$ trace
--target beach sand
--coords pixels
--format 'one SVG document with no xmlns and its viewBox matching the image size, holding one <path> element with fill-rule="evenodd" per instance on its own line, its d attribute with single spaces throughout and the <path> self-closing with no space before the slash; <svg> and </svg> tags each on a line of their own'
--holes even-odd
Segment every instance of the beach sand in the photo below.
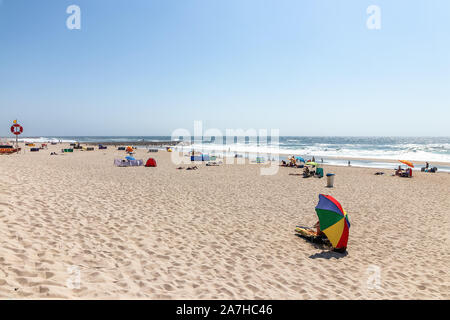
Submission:
<svg viewBox="0 0 450 320">
<path fill-rule="evenodd" d="M 136 159 L 157 158 L 158 168 L 133 167 L 121 168 L 113 167 L 113 158 L 124 158 L 125 153 L 109 146 L 107 150 L 83 151 L 54 156 L 48 155 L 67 145 L 55 145 L 39 152 L 5 156 L 0 157 L 0 298 L 141 299 L 450 299 L 449 253 L 450 245 L 450 173 L 427 174 L 415 171 L 412 179 L 391 176 L 392 170 L 324 166 L 325 173 L 336 173 L 334 188 L 326 188 L 326 178 L 302 178 L 291 173 L 301 173 L 301 169 L 280 168 L 276 175 L 260 176 L 260 164 L 209 166 L 201 164 L 198 170 L 176 170 L 168 152 L 148 153 L 144 150 L 137 150 Z M 319 193 L 329 194 L 338 199 L 348 213 L 351 225 L 347 256 L 314 245 L 296 236 L 294 230 L 296 225 L 312 226 L 317 220 L 315 210 Z M 376 171 L 384 171 L 385 175 L 375 176 Z"/>
</svg>

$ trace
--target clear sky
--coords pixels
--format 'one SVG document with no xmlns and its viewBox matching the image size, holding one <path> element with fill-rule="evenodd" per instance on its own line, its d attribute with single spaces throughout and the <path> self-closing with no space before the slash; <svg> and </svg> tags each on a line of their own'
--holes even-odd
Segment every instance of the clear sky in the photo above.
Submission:
<svg viewBox="0 0 450 320">
<path fill-rule="evenodd" d="M 10 136 L 9 128 L 13 118 L 18 118 L 27 136 L 64 135 L 170 135 L 175 128 L 193 129 L 193 120 L 202 120 L 207 128 L 279 128 L 281 135 L 353 135 L 450 136 L 450 0 L 413 0 L 172 0 L 0 0 L 0 136 Z M 68 30 L 66 8 L 73 3 L 81 7 L 81 30 Z M 377 4 L 381 10 L 381 30 L 371 30 L 366 27 L 366 8 Z"/>
</svg>

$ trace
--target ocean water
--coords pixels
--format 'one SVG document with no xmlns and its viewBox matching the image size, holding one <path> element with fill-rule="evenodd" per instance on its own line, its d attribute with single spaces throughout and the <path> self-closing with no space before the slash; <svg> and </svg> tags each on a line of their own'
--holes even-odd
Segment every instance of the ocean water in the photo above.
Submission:
<svg viewBox="0 0 450 320">
<path fill-rule="evenodd" d="M 335 137 L 331 136 L 322 137 L 282 136 L 277 139 L 253 139 L 248 137 L 244 139 L 239 139 L 235 137 L 224 137 L 220 139 L 204 139 L 198 138 L 183 142 L 179 149 L 187 152 L 193 150 L 213 153 L 220 152 L 226 155 L 233 155 L 237 153 L 252 154 L 279 154 L 283 156 L 298 155 L 306 159 L 314 157 L 318 161 L 323 158 L 325 162 L 341 165 L 347 165 L 347 161 L 341 161 L 331 158 L 359 158 L 363 161 L 352 161 L 352 165 L 357 166 L 386 167 L 386 163 L 380 160 L 402 160 L 437 162 L 450 163 L 450 137 Z M 74 142 L 115 142 L 122 144 L 137 141 L 169 141 L 173 139 L 169 136 L 71 136 L 67 137 L 35 137 L 21 138 L 20 141 L 39 142 L 53 141 Z M 388 168 L 394 167 L 391 163 Z"/>
</svg>

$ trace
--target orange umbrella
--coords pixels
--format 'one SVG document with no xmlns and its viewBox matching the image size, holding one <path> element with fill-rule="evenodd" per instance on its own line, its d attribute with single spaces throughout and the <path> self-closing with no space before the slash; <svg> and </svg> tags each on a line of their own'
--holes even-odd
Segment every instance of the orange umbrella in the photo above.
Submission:
<svg viewBox="0 0 450 320">
<path fill-rule="evenodd" d="M 410 167 L 414 168 L 414 166 L 412 162 L 411 161 L 403 160 L 399 160 L 400 162 L 409 166 Z"/>
</svg>

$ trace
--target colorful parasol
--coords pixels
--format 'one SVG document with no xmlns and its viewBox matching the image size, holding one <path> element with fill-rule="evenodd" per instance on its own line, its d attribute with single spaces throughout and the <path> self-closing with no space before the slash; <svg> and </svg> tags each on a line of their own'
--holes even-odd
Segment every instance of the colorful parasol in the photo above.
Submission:
<svg viewBox="0 0 450 320">
<path fill-rule="evenodd" d="M 319 166 L 319 164 L 315 162 L 310 161 L 305 163 L 307 164 L 305 165 L 311 165 L 317 167 Z"/>
<path fill-rule="evenodd" d="M 305 163 L 305 161 L 302 157 L 298 156 L 297 156 L 294 158 L 298 161 Z"/>
<path fill-rule="evenodd" d="M 412 162 L 410 161 L 404 160 L 400 160 L 398 161 L 409 166 L 410 167 L 414 168 L 414 166 Z"/>
<path fill-rule="evenodd" d="M 328 238 L 334 248 L 346 248 L 347 246 L 350 225 L 347 214 L 338 201 L 331 196 L 327 195 L 319 194 L 319 202 L 315 209 L 319 219 L 320 229 Z"/>
</svg>

